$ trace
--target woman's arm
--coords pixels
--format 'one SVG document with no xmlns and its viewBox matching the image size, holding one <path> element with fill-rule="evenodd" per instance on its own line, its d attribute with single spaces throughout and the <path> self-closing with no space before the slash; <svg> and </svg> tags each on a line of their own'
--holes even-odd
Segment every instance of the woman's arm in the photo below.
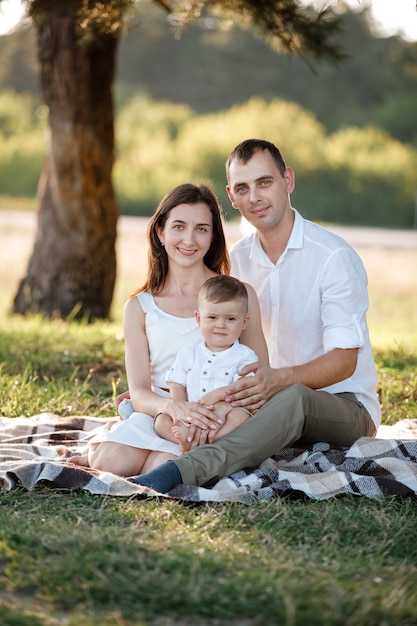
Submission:
<svg viewBox="0 0 417 626">
<path fill-rule="evenodd" d="M 126 302 L 123 312 L 123 322 L 125 345 L 125 364 L 130 396 L 135 411 L 145 412 L 152 415 L 154 396 L 156 395 L 151 390 L 151 378 L 150 367 L 149 348 L 145 330 L 145 314 L 137 298 L 133 297 Z"/>
<path fill-rule="evenodd" d="M 153 392 L 151 388 L 151 381 L 149 347 L 145 327 L 145 314 L 137 298 L 128 299 L 125 305 L 123 315 L 123 322 L 125 342 L 125 365 L 131 401 L 135 410 L 153 416 L 159 413 L 166 413 L 174 420 L 186 423 L 195 422 L 202 428 L 213 425 L 213 412 L 209 409 L 198 404 L 161 396 Z"/>
</svg>

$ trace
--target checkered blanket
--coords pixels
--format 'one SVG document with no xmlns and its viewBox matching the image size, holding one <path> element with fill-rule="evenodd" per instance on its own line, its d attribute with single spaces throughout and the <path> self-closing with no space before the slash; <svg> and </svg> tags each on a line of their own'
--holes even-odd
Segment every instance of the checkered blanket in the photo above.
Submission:
<svg viewBox="0 0 417 626">
<path fill-rule="evenodd" d="M 380 498 L 386 496 L 408 496 L 417 494 L 417 419 L 406 419 L 392 426 L 381 426 L 376 439 L 362 438 L 349 448 L 331 447 L 325 443 L 318 443 L 306 449 L 289 448 L 264 461 L 259 467 L 247 468 L 222 479 L 210 489 L 182 484 L 169 492 L 168 496 L 194 502 L 205 501 L 218 502 L 227 501 L 247 504 L 286 496 L 326 499 L 343 494 Z M 83 489 L 95 494 L 118 496 L 155 496 L 156 492 L 133 484 L 115 475 L 69 464 L 67 460 L 72 454 L 84 454 L 92 437 L 100 430 L 107 427 L 115 420 L 90 417 L 60 417 L 49 413 L 31 417 L 9 418 L 0 417 L 0 487 L 8 491 L 19 485 L 29 490 L 42 483 L 48 483 L 62 489 Z"/>
</svg>

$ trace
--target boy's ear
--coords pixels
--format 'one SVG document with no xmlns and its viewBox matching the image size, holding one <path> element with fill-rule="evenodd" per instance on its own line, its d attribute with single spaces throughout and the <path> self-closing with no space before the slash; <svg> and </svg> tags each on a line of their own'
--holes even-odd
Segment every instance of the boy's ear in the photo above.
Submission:
<svg viewBox="0 0 417 626">
<path fill-rule="evenodd" d="M 200 319 L 201 319 L 200 315 L 198 311 L 196 311 L 195 310 L 194 315 L 196 319 L 198 324 L 200 324 Z"/>
<path fill-rule="evenodd" d="M 244 330 L 247 326 L 248 323 L 250 319 L 250 316 L 249 315 L 245 316 L 245 317 L 243 321 L 243 325 L 242 330 Z"/>
</svg>

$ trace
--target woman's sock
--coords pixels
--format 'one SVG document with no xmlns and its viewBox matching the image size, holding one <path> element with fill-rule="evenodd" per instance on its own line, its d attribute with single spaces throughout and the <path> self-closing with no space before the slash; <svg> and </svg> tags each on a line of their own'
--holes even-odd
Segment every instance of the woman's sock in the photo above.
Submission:
<svg viewBox="0 0 417 626">
<path fill-rule="evenodd" d="M 179 469 L 173 461 L 168 461 L 149 472 L 133 477 L 126 479 L 130 482 L 149 487 L 161 493 L 166 493 L 178 484 L 182 484 L 182 478 Z"/>
</svg>

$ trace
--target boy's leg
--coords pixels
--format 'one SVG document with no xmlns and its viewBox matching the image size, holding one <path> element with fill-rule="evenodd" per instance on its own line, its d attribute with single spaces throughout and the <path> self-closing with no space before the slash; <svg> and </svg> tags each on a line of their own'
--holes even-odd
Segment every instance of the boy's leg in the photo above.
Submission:
<svg viewBox="0 0 417 626">
<path fill-rule="evenodd" d="M 214 431 L 212 431 L 214 436 L 213 441 L 217 441 L 222 438 L 226 436 L 235 430 L 239 427 L 252 416 L 246 409 L 240 408 L 231 408 L 229 404 L 225 403 L 221 403 L 226 405 L 226 409 L 225 413 L 223 417 L 223 425 Z M 216 413 L 217 411 L 217 404 L 216 406 Z"/>
<path fill-rule="evenodd" d="M 173 422 L 171 418 L 168 414 L 161 413 L 157 415 L 154 421 L 154 429 L 157 434 L 160 437 L 174 443 L 178 443 L 178 442 L 172 430 L 173 426 Z"/>
</svg>

